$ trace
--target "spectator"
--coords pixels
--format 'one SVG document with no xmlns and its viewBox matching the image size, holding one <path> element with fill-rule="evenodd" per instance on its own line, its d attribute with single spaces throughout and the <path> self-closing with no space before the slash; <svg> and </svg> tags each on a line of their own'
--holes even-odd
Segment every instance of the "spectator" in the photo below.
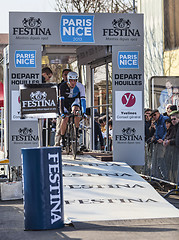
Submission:
<svg viewBox="0 0 179 240">
<path fill-rule="evenodd" d="M 112 121 L 110 118 L 109 123 L 109 139 L 110 147 L 110 151 L 112 151 L 112 146 L 113 134 L 112 125 Z"/>
<path fill-rule="evenodd" d="M 169 116 L 172 110 L 169 108 L 173 105 L 171 104 L 167 104 L 166 107 L 166 112 L 162 114 L 165 116 Z"/>
<path fill-rule="evenodd" d="M 112 133 L 112 120 L 110 118 L 109 123 L 109 134 L 112 139 L 113 134 Z"/>
<path fill-rule="evenodd" d="M 61 118 L 58 116 L 56 120 L 56 126 L 55 141 L 55 145 L 53 146 L 60 146 L 61 135 L 60 132 Z M 62 72 L 62 79 L 60 83 L 58 85 L 58 90 L 59 92 L 59 88 L 62 83 L 67 81 L 67 75 L 70 71 L 71 73 L 71 69 L 64 69 Z M 59 108 L 59 101 L 58 103 L 58 110 Z"/>
<path fill-rule="evenodd" d="M 177 111 L 177 105 L 171 105 L 170 108 L 170 113 L 174 111 Z"/>
<path fill-rule="evenodd" d="M 148 108 L 145 110 L 145 115 L 144 113 L 145 117 L 145 140 L 146 142 L 150 142 L 149 139 L 152 139 L 150 138 L 154 135 L 155 129 L 153 125 L 150 124 L 152 124 L 152 120 L 150 115 L 152 112 L 152 110 Z"/>
<path fill-rule="evenodd" d="M 105 122 L 103 121 L 103 117 L 100 117 L 99 120 L 98 120 L 100 125 L 103 136 L 104 138 L 106 130 L 105 127 Z"/>
<path fill-rule="evenodd" d="M 44 67 L 42 70 L 42 83 L 50 83 L 52 80 L 53 73 L 51 69 L 48 67 Z"/>
<path fill-rule="evenodd" d="M 164 116 L 161 114 L 160 114 L 158 109 L 154 109 L 150 115 L 152 117 L 155 122 L 155 126 L 156 130 L 154 135 L 151 139 L 151 142 L 158 143 L 163 143 L 163 141 L 167 132 L 165 121 L 165 120 L 169 118 L 168 116 Z"/>
<path fill-rule="evenodd" d="M 171 145 L 177 145 L 175 146 L 179 147 L 179 111 L 172 111 L 170 115 L 172 123 L 175 127 L 176 134 L 174 140 L 173 138 L 170 142 Z"/>
<path fill-rule="evenodd" d="M 103 137 L 107 138 L 106 137 L 106 125 L 107 117 L 108 116 L 104 115 L 101 117 L 99 118 L 102 119 L 101 129 L 103 133 Z M 110 117 L 108 117 L 108 122 L 110 119 Z"/>
<path fill-rule="evenodd" d="M 177 87 L 173 87 L 173 92 L 172 99 L 172 103 L 179 107 L 179 88 Z"/>
<path fill-rule="evenodd" d="M 176 135 L 176 131 L 175 127 L 172 123 L 170 118 L 165 120 L 167 131 L 166 135 L 164 139 L 163 144 L 165 146 L 169 145 L 173 145 L 172 142 L 174 138 L 175 140 Z"/>
<path fill-rule="evenodd" d="M 104 150 L 104 141 L 103 136 L 102 134 L 100 125 L 97 121 L 97 119 L 95 119 L 94 124 L 95 124 L 94 128 L 95 146 L 95 150 L 98 150 L 99 149 L 98 144 L 99 146 L 98 142 L 99 144 L 100 142 L 100 146 L 101 150 Z M 99 138 L 99 142 L 98 140 Z"/>
</svg>

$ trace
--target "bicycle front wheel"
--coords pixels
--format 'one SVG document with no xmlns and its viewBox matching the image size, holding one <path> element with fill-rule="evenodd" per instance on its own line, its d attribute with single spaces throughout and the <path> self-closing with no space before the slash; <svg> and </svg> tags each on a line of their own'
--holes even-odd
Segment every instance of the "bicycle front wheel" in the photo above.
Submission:
<svg viewBox="0 0 179 240">
<path fill-rule="evenodd" d="M 76 159 L 77 149 L 77 137 L 75 124 L 73 124 L 73 126 L 71 130 L 72 140 L 72 152 L 74 159 Z"/>
</svg>

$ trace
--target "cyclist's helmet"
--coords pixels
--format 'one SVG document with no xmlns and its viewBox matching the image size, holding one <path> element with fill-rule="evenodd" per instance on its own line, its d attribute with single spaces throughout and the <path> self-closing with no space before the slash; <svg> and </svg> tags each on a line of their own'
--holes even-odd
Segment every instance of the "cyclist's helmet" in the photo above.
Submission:
<svg viewBox="0 0 179 240">
<path fill-rule="evenodd" d="M 70 83 L 71 78 L 72 80 L 76 80 L 77 82 L 78 78 L 78 74 L 75 72 L 72 71 L 68 73 L 67 76 L 67 82 Z"/>
</svg>

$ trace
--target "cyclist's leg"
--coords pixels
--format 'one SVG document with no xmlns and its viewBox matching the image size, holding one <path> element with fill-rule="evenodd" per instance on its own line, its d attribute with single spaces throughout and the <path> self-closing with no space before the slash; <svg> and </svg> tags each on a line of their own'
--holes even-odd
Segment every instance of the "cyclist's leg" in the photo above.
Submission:
<svg viewBox="0 0 179 240">
<path fill-rule="evenodd" d="M 79 126 L 79 123 L 81 118 L 77 116 L 79 116 L 81 114 L 79 113 L 80 109 L 80 99 L 78 98 L 76 98 L 72 105 L 72 112 L 76 115 L 75 120 L 75 125 L 78 130 Z"/>
<path fill-rule="evenodd" d="M 62 119 L 60 128 L 61 130 L 61 136 L 65 135 L 66 130 L 67 126 L 67 123 L 69 118 L 68 117 L 64 117 L 66 118 Z"/>
<path fill-rule="evenodd" d="M 81 150 L 80 152 L 79 139 L 79 125 L 81 118 L 80 114 L 79 110 L 80 112 L 80 107 L 75 105 L 72 107 L 72 111 L 74 112 L 78 111 L 77 112 L 76 116 L 77 115 L 74 119 L 76 130 L 76 146 L 74 146 L 76 152 L 74 156 L 75 158 L 76 154 L 82 154 Z"/>
<path fill-rule="evenodd" d="M 79 124 L 81 117 L 79 115 L 81 114 L 77 111 L 81 111 L 80 110 L 79 106 L 76 106 L 76 105 L 72 107 L 72 112 L 76 115 L 74 121 L 75 121 L 75 125 L 78 129 L 79 128 Z"/>
<path fill-rule="evenodd" d="M 61 145 L 65 146 L 65 136 L 67 125 L 69 118 L 66 114 L 66 117 L 65 118 L 61 120 L 60 131 L 61 132 L 62 144 Z M 65 111 L 66 112 L 67 112 L 66 108 Z"/>
</svg>

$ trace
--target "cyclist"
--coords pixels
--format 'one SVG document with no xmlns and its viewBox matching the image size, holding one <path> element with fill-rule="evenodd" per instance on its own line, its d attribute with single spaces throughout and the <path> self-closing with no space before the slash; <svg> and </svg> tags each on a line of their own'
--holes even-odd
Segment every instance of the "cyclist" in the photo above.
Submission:
<svg viewBox="0 0 179 240">
<path fill-rule="evenodd" d="M 59 93 L 60 113 L 62 118 L 61 127 L 61 146 L 65 148 L 65 135 L 68 119 L 68 114 L 73 113 L 76 115 L 75 119 L 76 131 L 78 137 L 78 131 L 80 119 L 80 117 L 78 117 L 79 113 L 78 111 L 82 110 L 82 116 L 86 118 L 86 104 L 85 93 L 85 89 L 84 85 L 79 82 L 78 81 L 78 74 L 72 71 L 67 74 L 67 81 L 61 84 L 60 86 Z"/>
</svg>

